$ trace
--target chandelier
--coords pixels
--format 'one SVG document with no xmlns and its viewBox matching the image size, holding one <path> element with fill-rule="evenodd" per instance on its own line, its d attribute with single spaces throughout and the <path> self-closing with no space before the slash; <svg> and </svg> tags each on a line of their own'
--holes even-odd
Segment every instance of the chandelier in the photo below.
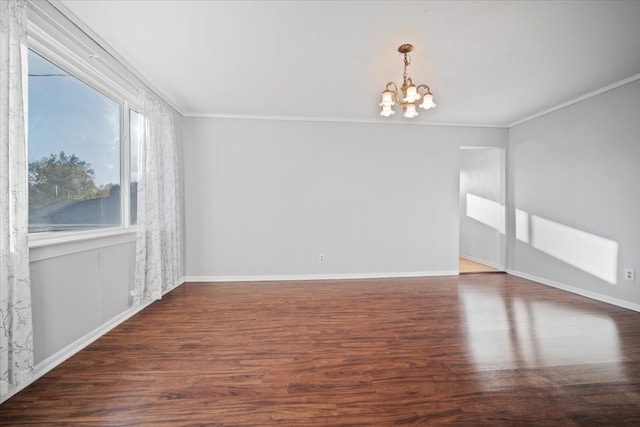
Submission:
<svg viewBox="0 0 640 427">
<path fill-rule="evenodd" d="M 424 84 L 414 85 L 411 78 L 407 74 L 407 68 L 411 61 L 411 57 L 407 54 L 413 50 L 412 44 L 403 44 L 397 50 L 404 55 L 404 65 L 403 82 L 399 93 L 397 85 L 393 82 L 387 83 L 386 88 L 382 94 L 382 102 L 379 104 L 382 108 L 380 115 L 384 117 L 388 117 L 396 113 L 392 107 L 397 104 L 401 105 L 404 112 L 403 116 L 407 118 L 412 118 L 417 116 L 416 103 L 421 97 L 423 100 L 419 107 L 426 110 L 437 107 L 433 100 L 433 96 L 428 85 Z M 419 89 L 424 89 L 424 94 L 420 94 Z"/>
</svg>

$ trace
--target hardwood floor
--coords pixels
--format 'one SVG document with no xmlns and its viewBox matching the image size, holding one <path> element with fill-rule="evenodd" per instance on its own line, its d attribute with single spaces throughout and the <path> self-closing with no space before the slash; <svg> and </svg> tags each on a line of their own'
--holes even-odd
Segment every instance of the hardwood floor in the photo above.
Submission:
<svg viewBox="0 0 640 427">
<path fill-rule="evenodd" d="M 499 270 L 493 267 L 480 263 L 463 258 L 459 258 L 459 271 L 461 274 L 468 273 L 500 272 Z"/>
<path fill-rule="evenodd" d="M 640 425 L 640 314 L 503 274 L 381 280 L 212 284 L 185 284 L 85 349 L 0 406 L 0 425 L 169 426 L 196 425 L 291 426 L 445 424 L 502 426 L 541 425 L 566 426 Z"/>
</svg>

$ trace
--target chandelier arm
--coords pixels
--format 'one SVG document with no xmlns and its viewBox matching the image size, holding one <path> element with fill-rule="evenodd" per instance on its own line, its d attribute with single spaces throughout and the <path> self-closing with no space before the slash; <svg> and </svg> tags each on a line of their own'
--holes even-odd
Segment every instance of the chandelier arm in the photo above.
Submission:
<svg viewBox="0 0 640 427">
<path fill-rule="evenodd" d="M 398 98 L 398 88 L 395 82 L 389 81 L 386 86 L 386 90 L 387 90 L 393 93 L 394 101 L 394 102 L 399 103 L 401 103 L 400 102 Z M 392 87 L 392 89 L 389 88 Z"/>
<path fill-rule="evenodd" d="M 427 92 L 426 90 L 425 94 L 431 94 L 430 89 L 430 87 L 426 84 L 419 84 L 416 89 L 419 90 L 421 88 L 426 88 Z"/>
</svg>

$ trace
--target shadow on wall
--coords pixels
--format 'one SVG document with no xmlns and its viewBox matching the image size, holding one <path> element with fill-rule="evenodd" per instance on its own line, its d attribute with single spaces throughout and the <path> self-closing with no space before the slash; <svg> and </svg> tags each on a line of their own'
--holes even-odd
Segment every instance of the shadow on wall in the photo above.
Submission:
<svg viewBox="0 0 640 427">
<path fill-rule="evenodd" d="M 617 281 L 618 242 L 537 216 L 532 215 L 522 210 L 515 209 L 516 240 L 529 244 L 534 248 L 598 278 L 615 285 Z"/>
</svg>

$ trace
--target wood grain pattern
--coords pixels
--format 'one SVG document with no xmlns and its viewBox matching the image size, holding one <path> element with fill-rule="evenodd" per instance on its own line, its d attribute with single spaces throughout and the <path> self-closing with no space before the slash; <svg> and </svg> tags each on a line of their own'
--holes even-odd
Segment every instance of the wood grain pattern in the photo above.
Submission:
<svg viewBox="0 0 640 427">
<path fill-rule="evenodd" d="M 207 425 L 349 426 L 414 424 L 438 425 L 543 426 L 640 425 L 640 314 L 503 274 L 451 277 L 372 280 L 210 284 L 185 284 L 106 335 L 0 406 L 0 425 L 159 426 Z"/>
</svg>

